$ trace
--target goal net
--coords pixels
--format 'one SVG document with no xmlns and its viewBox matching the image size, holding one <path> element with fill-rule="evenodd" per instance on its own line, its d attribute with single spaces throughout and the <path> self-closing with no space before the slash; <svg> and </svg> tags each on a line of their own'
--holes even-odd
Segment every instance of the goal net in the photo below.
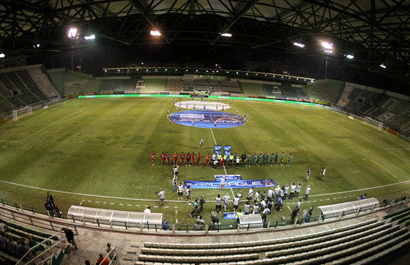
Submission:
<svg viewBox="0 0 410 265">
<path fill-rule="evenodd" d="M 364 120 L 364 122 L 372 125 L 378 128 L 378 130 L 383 130 L 384 128 L 384 123 L 381 122 L 373 119 L 369 117 L 365 117 Z"/>
<path fill-rule="evenodd" d="M 32 114 L 32 108 L 31 106 L 27 106 L 18 110 L 14 110 L 12 111 L 13 119 L 14 120 L 16 121 L 17 120 L 24 115 L 31 114 Z"/>
</svg>

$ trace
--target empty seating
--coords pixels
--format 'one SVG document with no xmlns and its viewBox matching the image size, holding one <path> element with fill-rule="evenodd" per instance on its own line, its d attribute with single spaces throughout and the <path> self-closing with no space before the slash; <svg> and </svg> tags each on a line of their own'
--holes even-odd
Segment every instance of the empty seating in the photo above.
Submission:
<svg viewBox="0 0 410 265">
<path fill-rule="evenodd" d="M 168 91 L 181 91 L 182 87 L 182 80 L 180 79 L 168 79 L 166 87 L 167 92 Z"/>
</svg>

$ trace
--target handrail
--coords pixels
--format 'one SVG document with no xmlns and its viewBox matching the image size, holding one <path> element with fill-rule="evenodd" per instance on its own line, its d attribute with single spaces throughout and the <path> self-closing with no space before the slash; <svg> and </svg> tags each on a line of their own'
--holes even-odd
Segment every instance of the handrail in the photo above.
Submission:
<svg viewBox="0 0 410 265">
<path fill-rule="evenodd" d="M 115 247 L 111 247 L 113 248 L 109 251 L 111 252 L 108 252 L 106 256 L 104 256 L 105 259 L 106 257 L 108 261 L 108 257 L 109 258 L 111 253 L 113 252 L 117 253 L 115 251 Z M 115 260 L 119 259 L 117 258 L 117 254 L 115 254 L 113 260 L 112 258 L 108 265 L 114 264 Z M 98 264 L 101 265 L 102 265 L 104 260 L 104 259 Z"/>
<path fill-rule="evenodd" d="M 41 242 L 36 244 L 36 245 L 32 247 L 25 253 L 21 259 L 17 261 L 16 265 L 19 265 L 22 261 L 28 254 L 29 253 L 38 246 L 53 238 L 53 237 L 58 235 L 61 233 L 57 233 L 45 239 Z M 64 238 L 60 240 L 55 244 L 41 253 L 35 257 L 30 261 L 26 264 L 29 264 L 38 257 L 42 255 L 43 254 L 48 251 L 58 243 L 65 239 Z"/>
<path fill-rule="evenodd" d="M 23 206 L 16 203 L 7 202 L 9 206 L 1 206 L 8 214 L 1 214 L 11 220 L 16 220 L 16 216 L 20 214 L 28 217 L 27 220 L 22 222 L 35 226 L 33 219 L 40 220 L 37 226 L 54 231 L 58 229 L 56 226 L 69 226 L 76 230 L 79 227 L 95 227 L 101 229 L 121 231 L 121 228 L 131 232 L 142 233 L 170 233 L 174 234 L 180 231 L 198 233 L 218 232 L 225 231 L 228 233 L 238 231 L 236 232 L 257 231 L 263 229 L 267 231 L 280 227 L 287 227 L 292 228 L 298 225 L 308 223 L 315 225 L 328 221 L 332 222 L 336 220 L 341 220 L 371 213 L 383 210 L 389 210 L 393 207 L 405 203 L 409 202 L 409 196 L 402 197 L 386 202 L 386 201 L 378 204 L 373 207 L 365 207 L 359 208 L 354 211 L 344 212 L 336 214 L 324 215 L 317 215 L 311 216 L 307 223 L 305 222 L 304 217 L 300 216 L 294 220 L 289 219 L 281 220 L 283 219 L 276 220 L 268 217 L 262 229 L 250 226 L 237 226 L 234 221 L 219 225 L 217 230 L 201 231 L 194 231 L 192 224 L 168 224 L 167 229 L 163 229 L 163 224 L 139 223 L 115 222 L 110 222 L 106 220 L 94 220 L 83 218 L 80 220 L 61 218 L 54 218 L 50 216 L 41 216 L 37 215 L 31 206 L 31 210 L 25 210 Z M 5 201 L 0 200 L 4 205 Z"/>
</svg>

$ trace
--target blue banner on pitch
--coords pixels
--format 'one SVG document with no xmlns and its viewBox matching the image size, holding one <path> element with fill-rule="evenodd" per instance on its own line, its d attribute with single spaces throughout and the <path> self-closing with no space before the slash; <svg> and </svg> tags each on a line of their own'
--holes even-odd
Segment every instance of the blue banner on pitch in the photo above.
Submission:
<svg viewBox="0 0 410 265">
<path fill-rule="evenodd" d="M 223 219 L 237 219 L 237 217 L 236 213 L 224 213 L 223 215 Z"/>
<path fill-rule="evenodd" d="M 235 180 L 240 180 L 242 179 L 240 175 L 225 175 L 226 179 L 226 181 Z M 221 180 L 224 175 L 215 175 L 215 180 L 220 182 Z"/>
<path fill-rule="evenodd" d="M 249 188 L 253 187 L 258 188 L 268 188 L 277 186 L 277 185 L 273 179 L 267 179 L 263 180 L 231 180 L 226 182 L 225 187 L 226 188 Z M 187 180 L 189 181 L 184 181 L 184 187 L 190 186 L 193 189 L 219 189 L 220 187 L 220 181 L 191 181 Z"/>
</svg>

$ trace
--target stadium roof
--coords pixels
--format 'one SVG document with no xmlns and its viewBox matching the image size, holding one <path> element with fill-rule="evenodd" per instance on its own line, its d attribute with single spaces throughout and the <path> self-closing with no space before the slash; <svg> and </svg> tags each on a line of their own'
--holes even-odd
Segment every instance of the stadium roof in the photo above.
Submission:
<svg viewBox="0 0 410 265">
<path fill-rule="evenodd" d="M 67 31 L 70 26 L 79 27 L 80 38 L 90 34 L 95 34 L 99 45 L 118 45 L 166 44 L 230 46 L 257 49 L 278 50 L 293 53 L 323 53 L 319 41 L 327 41 L 334 44 L 335 50 L 331 57 L 340 58 L 352 53 L 355 57 L 352 66 L 373 71 L 382 71 L 396 78 L 409 82 L 410 26 L 410 1 L 402 0 L 232 0 L 91 0 L 33 0 L 27 1 L 5 0 L 0 4 L 0 53 L 5 53 L 7 58 L 23 58 L 44 53 L 57 52 L 73 48 L 73 42 L 67 39 Z M 160 37 L 155 38 L 149 35 L 153 28 L 161 33 Z M 77 41 L 75 48 L 91 45 Z M 294 46 L 294 42 L 305 44 L 305 48 Z M 221 33 L 230 33 L 233 37 L 223 37 Z M 379 64 L 387 65 L 387 70 L 381 70 Z"/>
</svg>

